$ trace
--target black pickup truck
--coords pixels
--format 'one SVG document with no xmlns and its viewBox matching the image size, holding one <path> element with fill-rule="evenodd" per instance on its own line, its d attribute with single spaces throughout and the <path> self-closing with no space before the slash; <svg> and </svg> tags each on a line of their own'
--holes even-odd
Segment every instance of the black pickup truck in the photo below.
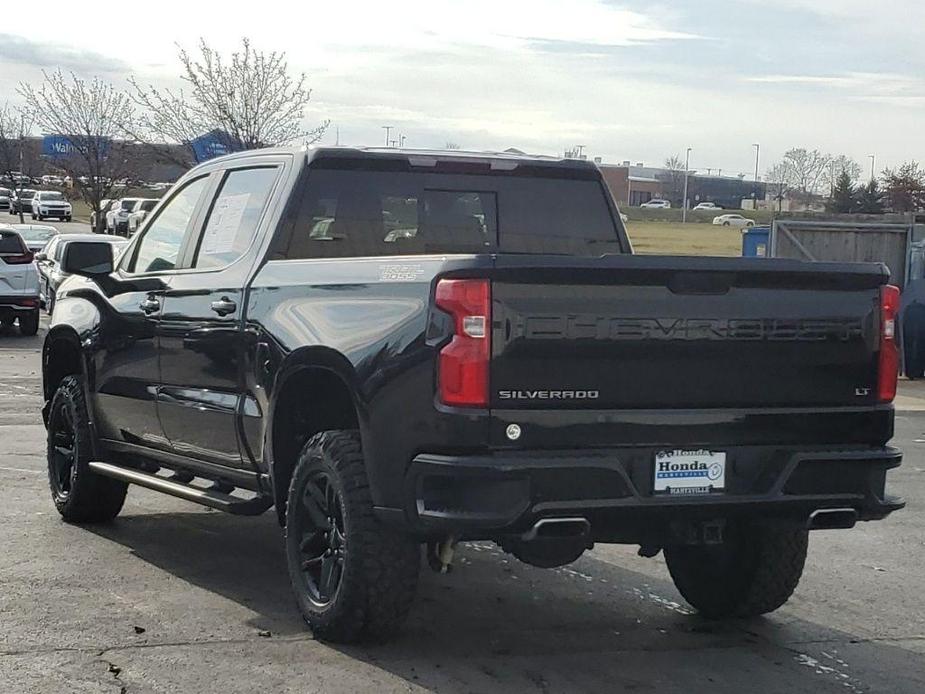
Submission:
<svg viewBox="0 0 925 694">
<path fill-rule="evenodd" d="M 117 260 L 97 244 L 70 243 L 63 264 L 74 275 L 61 286 L 42 355 L 50 485 L 56 509 L 69 522 L 103 522 L 118 515 L 131 483 L 235 514 L 259 514 L 274 506 L 284 532 L 289 573 L 299 608 L 318 637 L 339 641 L 385 637 L 397 627 L 412 604 L 423 549 L 432 568 L 447 570 L 457 541 L 492 540 L 525 562 L 548 568 L 572 562 L 595 543 L 636 543 L 645 557 L 663 553 L 683 597 L 707 617 L 752 616 L 776 609 L 788 599 L 801 576 L 811 528 L 841 528 L 884 517 L 904 504 L 885 492 L 886 471 L 900 464 L 901 452 L 889 446 L 899 356 L 894 333 L 898 295 L 883 265 L 806 263 L 780 260 L 634 256 L 618 212 L 596 166 L 583 161 L 447 152 L 325 148 L 247 152 L 216 159 L 194 169 L 175 185 Z"/>
</svg>

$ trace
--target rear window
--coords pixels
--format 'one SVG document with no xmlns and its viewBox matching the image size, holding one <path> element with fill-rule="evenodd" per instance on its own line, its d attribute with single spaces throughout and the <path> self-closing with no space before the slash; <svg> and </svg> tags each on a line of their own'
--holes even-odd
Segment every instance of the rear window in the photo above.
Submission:
<svg viewBox="0 0 925 694">
<path fill-rule="evenodd" d="M 21 254 L 28 250 L 21 238 L 17 233 L 7 232 L 0 232 L 0 254 Z"/>
<path fill-rule="evenodd" d="M 500 252 L 537 254 L 542 253 L 591 256 L 622 252 L 602 185 L 596 180 L 556 179 L 508 175 L 315 169 L 310 172 L 294 214 L 284 226 L 274 252 L 274 258 L 361 257 L 366 256 Z"/>
<path fill-rule="evenodd" d="M 158 201 L 156 200 L 146 200 L 141 202 L 140 210 L 147 212 L 153 210 L 156 205 Z"/>
</svg>

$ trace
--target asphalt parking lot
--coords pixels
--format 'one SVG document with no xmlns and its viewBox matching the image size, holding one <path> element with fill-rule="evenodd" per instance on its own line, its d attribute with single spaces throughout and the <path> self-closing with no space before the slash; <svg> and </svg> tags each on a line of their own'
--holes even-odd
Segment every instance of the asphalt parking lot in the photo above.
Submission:
<svg viewBox="0 0 925 694">
<path fill-rule="evenodd" d="M 862 525 L 853 530 L 814 532 L 805 577 L 790 604 L 769 617 L 749 622 L 711 623 L 692 614 L 674 588 L 661 559 L 642 559 L 632 547 L 599 547 L 569 567 L 548 571 L 527 567 L 488 543 L 465 546 L 453 573 L 444 577 L 424 570 L 416 606 L 400 639 L 383 647 L 333 647 L 314 641 L 297 614 L 288 586 L 279 531 L 272 513 L 256 518 L 231 517 L 133 487 L 122 515 L 112 525 L 83 528 L 61 523 L 51 503 L 45 477 L 44 430 L 41 424 L 40 349 L 42 337 L 22 338 L 16 329 L 0 335 L 0 692 L 345 692 L 368 691 L 526 692 L 603 691 L 712 692 L 925 692 L 925 609 L 922 602 L 925 559 L 925 414 L 918 384 L 904 384 L 896 441 L 906 452 L 905 464 L 891 476 L 891 490 L 905 495 L 909 507 L 883 522 Z"/>
</svg>

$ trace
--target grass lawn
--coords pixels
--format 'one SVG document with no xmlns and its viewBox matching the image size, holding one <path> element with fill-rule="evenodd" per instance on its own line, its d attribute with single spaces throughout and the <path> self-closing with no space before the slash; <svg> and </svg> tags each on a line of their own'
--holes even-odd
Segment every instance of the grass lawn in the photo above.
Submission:
<svg viewBox="0 0 925 694">
<path fill-rule="evenodd" d="M 645 254 L 717 256 L 741 256 L 742 233 L 739 229 L 727 227 L 715 226 L 706 223 L 648 222 L 631 220 L 626 224 L 628 233 L 636 253 Z"/>
</svg>

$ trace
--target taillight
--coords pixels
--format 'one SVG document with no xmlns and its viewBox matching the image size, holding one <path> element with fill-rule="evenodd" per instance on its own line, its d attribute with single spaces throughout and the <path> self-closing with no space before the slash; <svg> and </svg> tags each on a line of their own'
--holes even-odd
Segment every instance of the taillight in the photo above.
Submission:
<svg viewBox="0 0 925 694">
<path fill-rule="evenodd" d="M 454 333 L 452 339 L 440 352 L 438 362 L 438 388 L 440 400 L 447 405 L 470 407 L 484 407 L 488 405 L 491 313 L 490 281 L 478 279 L 446 279 L 438 281 L 435 298 L 436 306 L 453 317 Z"/>
<path fill-rule="evenodd" d="M 32 251 L 22 254 L 12 254 L 0 256 L 1 259 L 8 264 L 16 265 L 17 264 L 27 264 L 33 262 L 34 258 Z"/>
<path fill-rule="evenodd" d="M 886 285 L 881 288 L 881 321 L 880 344 L 878 368 L 878 401 L 883 402 L 892 402 L 896 395 L 898 374 L 900 365 L 900 353 L 897 341 L 897 321 L 900 303 L 900 291 L 896 286 Z"/>
</svg>

